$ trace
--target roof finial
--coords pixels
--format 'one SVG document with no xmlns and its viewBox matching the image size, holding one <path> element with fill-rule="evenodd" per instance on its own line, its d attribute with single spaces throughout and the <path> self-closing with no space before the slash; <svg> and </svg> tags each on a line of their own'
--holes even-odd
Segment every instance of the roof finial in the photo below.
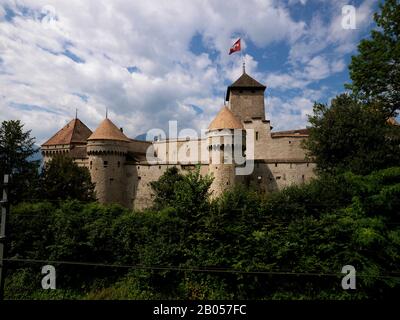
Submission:
<svg viewBox="0 0 400 320">
<path fill-rule="evenodd" d="M 246 73 L 245 70 L 245 62 L 243 60 L 243 74 Z"/>
<path fill-rule="evenodd" d="M 79 118 L 77 117 L 78 113 L 78 109 L 76 107 L 76 110 L 75 119 Z"/>
<path fill-rule="evenodd" d="M 106 119 L 108 119 L 108 108 L 106 106 Z"/>
</svg>

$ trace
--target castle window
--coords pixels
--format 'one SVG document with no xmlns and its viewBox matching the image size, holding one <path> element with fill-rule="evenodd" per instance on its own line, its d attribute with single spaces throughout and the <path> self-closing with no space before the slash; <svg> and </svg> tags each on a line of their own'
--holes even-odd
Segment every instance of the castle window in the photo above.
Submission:
<svg viewBox="0 0 400 320">
<path fill-rule="evenodd" d="M 138 180 L 141 180 L 141 176 L 138 176 Z"/>
<path fill-rule="evenodd" d="M 305 177 L 306 176 L 302 175 L 302 183 L 306 182 L 305 181 Z"/>
<path fill-rule="evenodd" d="M 281 176 L 276 176 L 276 180 L 280 180 L 281 178 Z"/>
<path fill-rule="evenodd" d="M 90 161 L 90 169 L 92 169 L 92 161 Z"/>
<path fill-rule="evenodd" d="M 289 144 L 291 144 L 291 141 L 289 139 Z"/>
<path fill-rule="evenodd" d="M 120 162 L 119 160 L 117 164 L 118 168 L 120 167 Z"/>
<path fill-rule="evenodd" d="M 159 169 L 161 169 L 161 166 L 159 166 Z"/>
<path fill-rule="evenodd" d="M 307 163 L 307 167 L 309 167 L 309 163 Z"/>
<path fill-rule="evenodd" d="M 257 135 L 255 136 L 256 138 L 257 141 L 259 137 L 259 132 L 257 130 L 255 134 Z"/>
<path fill-rule="evenodd" d="M 275 167 L 278 167 L 278 165 L 279 164 L 275 163 Z"/>
<path fill-rule="evenodd" d="M 105 168 L 108 167 L 108 161 L 104 161 L 103 164 L 104 169 Z"/>
</svg>

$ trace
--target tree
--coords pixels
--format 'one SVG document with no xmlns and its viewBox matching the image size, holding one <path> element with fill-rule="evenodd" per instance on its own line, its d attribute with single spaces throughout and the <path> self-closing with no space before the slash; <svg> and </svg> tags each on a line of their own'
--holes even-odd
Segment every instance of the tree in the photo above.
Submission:
<svg viewBox="0 0 400 320">
<path fill-rule="evenodd" d="M 0 187 L 3 182 L 3 174 L 12 174 L 10 183 L 9 198 L 11 203 L 16 203 L 22 200 L 31 198 L 35 192 L 36 182 L 37 182 L 39 162 L 35 161 L 31 158 L 37 151 L 34 145 L 36 139 L 30 136 L 31 130 L 24 131 L 24 126 L 20 120 L 12 120 L 8 121 L 3 121 L 0 127 Z"/>
<path fill-rule="evenodd" d="M 173 166 L 175 167 L 168 168 L 162 176 L 156 181 L 150 183 L 152 189 L 155 194 L 154 204 L 156 208 L 160 209 L 161 208 L 169 206 L 173 206 L 175 200 L 175 192 L 176 184 L 183 179 L 183 175 L 178 171 L 177 167 Z"/>
<path fill-rule="evenodd" d="M 309 137 L 304 143 L 305 148 L 308 149 L 308 155 L 314 159 L 317 164 L 317 168 L 320 173 L 326 172 L 331 173 L 349 170 L 361 174 L 367 174 L 374 170 L 395 166 L 400 163 L 400 126 L 392 125 L 387 122 L 386 114 L 374 103 L 364 104 L 345 94 L 343 94 L 333 99 L 330 106 L 318 103 L 314 104 L 314 114 L 308 118 L 312 126 L 309 129 Z"/>
<path fill-rule="evenodd" d="M 400 4 L 398 0 L 388 0 L 380 6 L 382 12 L 374 14 L 374 19 L 379 29 L 371 31 L 371 38 L 362 40 L 358 46 L 359 54 L 353 57 L 349 67 L 352 83 L 346 86 L 348 88 L 352 90 L 355 95 L 366 101 L 376 100 L 380 101 L 387 111 L 389 116 L 393 116 L 400 107 Z"/>
<path fill-rule="evenodd" d="M 91 178 L 88 169 L 84 167 L 80 167 L 68 156 L 59 155 L 54 157 L 45 165 L 40 177 L 40 190 L 42 198 L 48 200 L 74 199 L 82 201 L 95 201 L 95 194 L 94 189 L 95 185 L 91 182 Z"/>
</svg>

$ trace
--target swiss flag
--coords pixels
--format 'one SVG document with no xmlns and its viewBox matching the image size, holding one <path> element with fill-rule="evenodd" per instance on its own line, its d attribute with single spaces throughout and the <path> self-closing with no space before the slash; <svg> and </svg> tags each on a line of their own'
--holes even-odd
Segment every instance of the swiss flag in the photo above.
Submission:
<svg viewBox="0 0 400 320">
<path fill-rule="evenodd" d="M 241 50 L 241 39 L 239 38 L 233 45 L 230 49 L 229 51 L 229 55 L 233 53 Z"/>
</svg>

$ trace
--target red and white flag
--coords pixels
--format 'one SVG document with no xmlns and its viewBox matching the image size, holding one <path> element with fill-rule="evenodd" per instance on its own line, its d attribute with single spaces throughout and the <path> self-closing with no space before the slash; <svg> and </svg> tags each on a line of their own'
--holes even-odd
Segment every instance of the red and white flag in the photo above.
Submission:
<svg viewBox="0 0 400 320">
<path fill-rule="evenodd" d="M 239 38 L 233 45 L 230 49 L 229 51 L 229 55 L 233 53 L 241 50 L 241 39 Z"/>
</svg>

